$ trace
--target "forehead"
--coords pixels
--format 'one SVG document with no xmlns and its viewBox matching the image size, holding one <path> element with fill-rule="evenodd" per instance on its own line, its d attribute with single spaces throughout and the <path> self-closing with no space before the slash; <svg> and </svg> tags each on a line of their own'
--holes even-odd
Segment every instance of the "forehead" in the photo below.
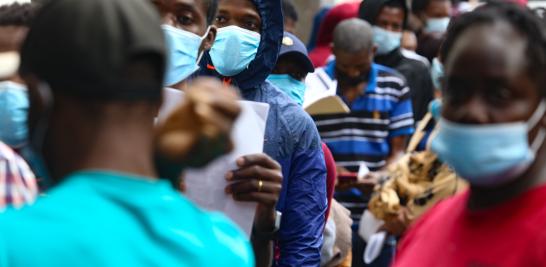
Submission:
<svg viewBox="0 0 546 267">
<path fill-rule="evenodd" d="M 378 18 L 383 17 L 395 17 L 403 20 L 404 15 L 404 11 L 402 7 L 395 7 L 387 6 L 383 6 L 381 9 L 381 10 L 378 15 Z"/>
<path fill-rule="evenodd" d="M 210 0 L 153 0 L 153 2 L 158 3 L 160 3 L 166 6 L 175 7 L 183 7 L 187 9 L 192 9 L 204 15 L 207 13 L 208 9 L 208 1 Z"/>
<path fill-rule="evenodd" d="M 24 26 L 0 26 L 0 52 L 18 50 L 21 45 L 26 34 L 28 30 L 28 28 Z"/>
<path fill-rule="evenodd" d="M 496 75 L 506 77 L 514 77 L 521 74 L 525 69 L 527 62 L 525 53 L 527 41 L 524 36 L 519 33 L 510 25 L 504 22 L 497 22 L 487 24 L 477 25 L 467 29 L 461 34 L 453 46 L 446 62 L 446 73 L 464 76 L 487 76 Z"/>
<path fill-rule="evenodd" d="M 371 51 L 368 49 L 362 49 L 361 51 L 353 53 L 346 52 L 339 49 L 334 49 L 334 52 L 336 59 L 337 64 L 342 65 L 346 65 L 351 66 L 356 65 L 360 65 L 369 61 Z"/>
<path fill-rule="evenodd" d="M 251 9 L 255 11 L 256 12 L 258 12 L 257 8 L 253 1 L 251 0 L 220 0 L 218 1 L 219 7 L 220 9 L 228 7 L 236 7 L 242 9 Z"/>
</svg>

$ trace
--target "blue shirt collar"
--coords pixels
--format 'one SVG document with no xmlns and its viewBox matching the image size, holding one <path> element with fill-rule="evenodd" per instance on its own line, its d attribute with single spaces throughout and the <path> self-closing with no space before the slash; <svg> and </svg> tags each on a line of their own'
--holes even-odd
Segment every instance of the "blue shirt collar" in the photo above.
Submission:
<svg viewBox="0 0 546 267">
<path fill-rule="evenodd" d="M 374 63 L 372 63 L 369 74 L 367 86 L 366 85 L 365 92 L 366 92 L 370 93 L 375 91 L 376 86 L 377 82 L 378 70 L 378 65 Z M 337 61 L 333 60 L 327 64 L 325 68 L 325 72 L 329 75 L 332 80 L 336 80 L 335 73 L 335 68 L 336 62 Z"/>
</svg>

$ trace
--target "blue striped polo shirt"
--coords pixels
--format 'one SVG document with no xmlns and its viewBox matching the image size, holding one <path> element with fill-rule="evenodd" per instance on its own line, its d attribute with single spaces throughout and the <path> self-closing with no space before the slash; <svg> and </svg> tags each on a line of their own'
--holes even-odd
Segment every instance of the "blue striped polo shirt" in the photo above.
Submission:
<svg viewBox="0 0 546 267">
<path fill-rule="evenodd" d="M 410 91 L 403 77 L 393 69 L 377 64 L 372 64 L 367 86 L 363 88 L 364 92 L 350 104 L 338 89 L 337 93 L 351 109 L 350 113 L 346 114 L 316 115 L 314 119 L 322 139 L 328 146 L 332 152 L 338 166 L 342 166 L 353 172 L 357 172 L 362 162 L 373 172 L 385 167 L 390 151 L 390 138 L 398 136 L 411 135 L 414 130 L 414 124 Z M 347 192 L 336 192 L 336 199 L 352 211 L 353 219 L 358 221 L 366 206 L 367 196 L 363 196 L 357 189 Z M 324 71 L 333 81 L 335 78 L 335 60 L 324 67 Z"/>
</svg>

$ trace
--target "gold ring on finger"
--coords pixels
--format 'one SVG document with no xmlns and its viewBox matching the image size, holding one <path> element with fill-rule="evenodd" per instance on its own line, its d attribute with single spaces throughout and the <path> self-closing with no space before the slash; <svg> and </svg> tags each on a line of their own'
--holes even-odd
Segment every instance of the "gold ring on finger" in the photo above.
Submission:
<svg viewBox="0 0 546 267">
<path fill-rule="evenodd" d="M 263 188 L 263 182 L 264 181 L 260 180 L 258 182 L 258 192 L 261 192 Z"/>
</svg>

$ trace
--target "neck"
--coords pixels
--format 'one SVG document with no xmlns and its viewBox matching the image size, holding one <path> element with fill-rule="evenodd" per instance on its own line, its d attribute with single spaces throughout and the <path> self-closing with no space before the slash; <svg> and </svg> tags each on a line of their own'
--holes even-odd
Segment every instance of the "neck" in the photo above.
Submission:
<svg viewBox="0 0 546 267">
<path fill-rule="evenodd" d="M 493 188 L 487 188 L 471 187 L 471 190 L 469 200 L 466 207 L 471 210 L 482 210 L 490 208 L 507 201 L 524 193 L 529 190 L 542 185 L 546 183 L 546 166 L 542 163 L 546 161 L 546 149 L 543 145 L 537 153 L 537 156 L 534 162 L 529 169 L 524 174 L 517 178 L 512 182 L 508 184 Z"/>
<path fill-rule="evenodd" d="M 46 157 L 50 162 L 52 175 L 58 180 L 73 172 L 83 170 L 107 170 L 132 174 L 145 177 L 157 177 L 152 159 L 153 151 L 153 120 L 152 111 L 135 112 L 129 107 L 125 115 L 108 111 L 95 114 L 95 118 L 86 118 L 77 112 L 65 112 L 64 118 L 56 120 L 52 119 L 50 123 L 50 142 L 46 142 Z"/>
</svg>

